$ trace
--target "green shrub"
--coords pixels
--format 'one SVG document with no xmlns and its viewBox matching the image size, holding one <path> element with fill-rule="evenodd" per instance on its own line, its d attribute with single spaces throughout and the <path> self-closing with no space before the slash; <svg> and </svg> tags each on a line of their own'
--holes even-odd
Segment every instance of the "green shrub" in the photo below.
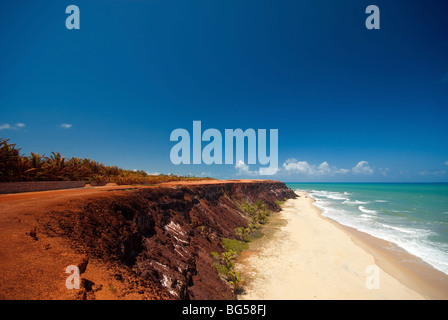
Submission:
<svg viewBox="0 0 448 320">
<path fill-rule="evenodd" d="M 222 241 L 222 243 L 226 251 L 232 251 L 238 254 L 242 251 L 248 248 L 248 244 L 243 242 L 236 239 L 223 238 Z"/>
<path fill-rule="evenodd" d="M 233 287 L 235 293 L 239 293 L 242 289 L 242 285 L 244 282 L 244 281 L 241 276 L 240 271 L 236 271 L 233 270 L 229 271 L 227 280 L 229 284 Z"/>
<path fill-rule="evenodd" d="M 214 261 L 214 265 L 218 273 L 222 275 L 231 286 L 232 286 L 235 293 L 239 292 L 241 290 L 241 286 L 244 281 L 241 276 L 239 272 L 234 271 L 234 264 L 233 259 L 243 250 L 247 248 L 247 244 L 243 242 L 239 241 L 235 239 L 231 239 L 223 238 L 222 243 L 226 251 L 225 251 L 220 255 L 216 252 L 211 252 L 211 257 L 212 255 Z"/>
<path fill-rule="evenodd" d="M 215 252 L 211 252 L 211 255 L 215 261 L 216 262 L 218 262 L 220 258 L 219 253 Z"/>
<path fill-rule="evenodd" d="M 235 228 L 235 232 L 243 242 L 237 239 L 223 238 L 221 241 L 225 251 L 220 255 L 216 252 L 210 252 L 215 262 L 214 265 L 219 274 L 223 275 L 228 283 L 232 286 L 235 293 L 237 293 L 242 289 L 242 285 L 244 282 L 239 271 L 235 271 L 233 259 L 244 250 L 248 248 L 247 242 L 260 237 L 264 235 L 259 229 L 261 225 L 266 223 L 271 212 L 267 207 L 267 205 L 260 200 L 251 205 L 248 201 L 243 202 L 234 202 L 247 218 L 251 221 L 247 227 L 241 227 Z"/>
<path fill-rule="evenodd" d="M 231 270 L 228 266 L 222 265 L 218 263 L 217 264 L 216 262 L 215 267 L 219 274 L 220 274 L 226 277 L 226 279 L 228 275 Z"/>
</svg>

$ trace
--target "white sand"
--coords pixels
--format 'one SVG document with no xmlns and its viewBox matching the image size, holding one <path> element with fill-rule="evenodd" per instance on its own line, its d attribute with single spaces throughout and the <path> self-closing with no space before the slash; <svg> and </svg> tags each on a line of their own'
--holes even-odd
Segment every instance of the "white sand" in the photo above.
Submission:
<svg viewBox="0 0 448 320">
<path fill-rule="evenodd" d="M 319 215 L 319 210 L 313 205 L 311 198 L 305 198 L 305 194 L 298 192 L 301 197 L 286 201 L 279 216 L 288 222 L 267 239 L 261 238 L 255 245 L 259 247 L 254 253 L 243 259 L 238 265 L 247 280 L 245 292 L 239 299 L 280 299 L 284 300 L 293 299 L 424 299 L 421 295 L 404 286 L 394 278 L 375 265 L 374 257 L 356 244 L 351 239 L 343 230 Z M 373 281 L 374 273 L 365 273 L 369 265 L 379 271 L 379 289 L 368 289 L 366 283 L 368 279 Z"/>
</svg>

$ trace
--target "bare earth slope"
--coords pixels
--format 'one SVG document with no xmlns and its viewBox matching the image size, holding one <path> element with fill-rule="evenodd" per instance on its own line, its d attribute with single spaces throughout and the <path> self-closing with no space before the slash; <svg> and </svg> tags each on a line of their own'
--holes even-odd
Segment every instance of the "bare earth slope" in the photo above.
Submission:
<svg viewBox="0 0 448 320">
<path fill-rule="evenodd" d="M 294 193 L 282 183 L 276 181 L 246 180 L 224 181 L 215 180 L 209 181 L 167 183 L 150 187 L 102 187 L 0 195 L 0 299 L 231 299 L 233 295 L 228 285 L 220 278 L 212 264 L 211 251 L 222 252 L 221 238 L 235 237 L 235 228 L 247 225 L 247 219 L 235 204 L 239 201 L 254 202 L 259 199 L 267 203 L 270 209 L 276 211 L 281 210 L 275 201 L 295 197 Z M 70 265 L 78 265 L 82 273 L 82 290 L 68 290 L 66 286 L 66 268 Z"/>
</svg>

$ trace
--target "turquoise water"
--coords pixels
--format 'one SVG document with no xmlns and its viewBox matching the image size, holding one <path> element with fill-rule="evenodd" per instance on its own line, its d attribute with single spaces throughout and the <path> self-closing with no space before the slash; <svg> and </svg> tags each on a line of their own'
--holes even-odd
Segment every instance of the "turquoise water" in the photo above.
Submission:
<svg viewBox="0 0 448 320">
<path fill-rule="evenodd" d="M 439 270 L 448 274 L 448 183 L 426 184 L 373 183 L 286 183 L 288 187 L 294 190 L 306 191 L 316 200 L 315 205 L 321 209 L 323 215 L 335 220 L 340 223 L 396 244 L 414 255 L 419 257 Z"/>
</svg>

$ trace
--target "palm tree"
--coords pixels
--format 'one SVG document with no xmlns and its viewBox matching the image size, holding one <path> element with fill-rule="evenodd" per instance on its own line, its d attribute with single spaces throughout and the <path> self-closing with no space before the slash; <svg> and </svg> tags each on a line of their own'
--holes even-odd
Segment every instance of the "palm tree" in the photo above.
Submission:
<svg viewBox="0 0 448 320">
<path fill-rule="evenodd" d="M 40 156 L 38 153 L 31 152 L 31 163 L 33 167 L 34 168 L 39 169 L 41 168 L 43 164 L 43 160 L 45 155 Z"/>
<path fill-rule="evenodd" d="M 52 165 L 52 166 L 57 167 L 62 169 L 64 166 L 65 159 L 64 158 L 59 152 L 52 152 L 52 154 L 50 157 L 50 161 Z"/>
<path fill-rule="evenodd" d="M 242 289 L 242 285 L 244 282 L 240 273 L 240 271 L 237 271 L 231 270 L 228 272 L 227 279 L 228 283 L 232 285 L 233 288 L 235 293 L 237 293 L 241 291 Z"/>
<path fill-rule="evenodd" d="M 39 180 L 39 176 L 42 175 L 42 170 L 41 170 L 44 163 L 43 158 L 44 160 L 44 155 L 40 156 L 39 154 L 32 152 L 30 157 L 21 157 L 21 161 L 26 162 L 26 171 L 24 171 L 24 175 L 26 180 L 31 181 Z"/>
<path fill-rule="evenodd" d="M 223 252 L 221 255 L 223 264 L 230 270 L 234 267 L 234 262 L 233 264 L 232 258 L 234 257 L 235 253 L 233 250 L 228 250 L 230 251 Z"/>
<path fill-rule="evenodd" d="M 0 138 L 0 181 L 8 182 L 17 181 L 18 177 L 17 178 L 18 170 L 18 159 L 20 158 L 19 149 L 15 149 L 16 144 L 8 144 L 9 139 Z"/>
</svg>

